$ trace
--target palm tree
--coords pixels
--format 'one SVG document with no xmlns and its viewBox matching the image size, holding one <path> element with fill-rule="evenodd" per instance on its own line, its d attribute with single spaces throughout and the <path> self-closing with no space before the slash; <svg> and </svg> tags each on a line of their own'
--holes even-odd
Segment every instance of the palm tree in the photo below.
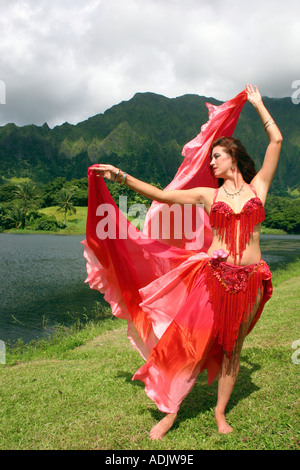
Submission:
<svg viewBox="0 0 300 470">
<path fill-rule="evenodd" d="M 9 210 L 5 217 L 5 220 L 13 223 L 15 228 L 18 229 L 22 226 L 22 224 L 24 221 L 24 208 L 18 205 Z"/>
<path fill-rule="evenodd" d="M 25 181 L 15 186 L 14 192 L 15 196 L 18 199 L 22 199 L 24 203 L 24 227 L 26 227 L 27 221 L 27 214 L 28 202 L 32 199 L 36 198 L 37 197 L 35 185 L 30 181 Z"/>
<path fill-rule="evenodd" d="M 62 188 L 59 192 L 57 198 L 57 202 L 59 206 L 58 211 L 64 210 L 64 224 L 66 227 L 66 218 L 67 212 L 71 212 L 73 214 L 77 213 L 76 212 L 76 208 L 74 207 L 72 202 L 70 202 L 71 199 L 77 189 L 77 187 L 73 187 L 69 188 Z"/>
</svg>

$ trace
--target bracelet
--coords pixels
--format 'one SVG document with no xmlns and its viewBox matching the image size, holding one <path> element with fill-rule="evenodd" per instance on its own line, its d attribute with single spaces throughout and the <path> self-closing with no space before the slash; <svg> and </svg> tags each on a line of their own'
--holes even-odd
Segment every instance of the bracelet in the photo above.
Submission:
<svg viewBox="0 0 300 470">
<path fill-rule="evenodd" d="M 123 172 L 122 181 L 121 179 L 120 185 L 121 185 L 125 182 L 127 175 L 127 173 L 125 172 Z"/>
<path fill-rule="evenodd" d="M 117 176 L 120 172 L 120 169 L 117 169 L 119 170 L 115 173 L 114 180 L 115 182 L 117 177 Z"/>
<path fill-rule="evenodd" d="M 272 117 L 270 118 L 264 123 L 264 128 L 268 122 L 272 119 Z"/>
<path fill-rule="evenodd" d="M 271 123 L 266 126 L 265 125 L 265 130 L 270 126 L 276 123 L 274 122 Z"/>
</svg>

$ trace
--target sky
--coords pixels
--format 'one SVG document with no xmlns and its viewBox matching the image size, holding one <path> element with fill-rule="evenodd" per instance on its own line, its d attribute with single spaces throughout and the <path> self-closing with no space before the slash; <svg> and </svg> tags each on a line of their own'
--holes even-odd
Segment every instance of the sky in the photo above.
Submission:
<svg viewBox="0 0 300 470">
<path fill-rule="evenodd" d="M 247 82 L 257 85 L 262 95 L 272 97 L 292 97 L 292 84 L 300 80 L 300 4 L 298 0 L 154 0 L 0 0 L 0 126 L 12 122 L 19 126 L 30 124 L 42 125 L 46 122 L 52 128 L 65 122 L 73 124 L 83 121 L 119 103 L 130 99 L 138 92 L 152 92 L 172 98 L 190 93 L 226 101 L 244 89 Z"/>
</svg>

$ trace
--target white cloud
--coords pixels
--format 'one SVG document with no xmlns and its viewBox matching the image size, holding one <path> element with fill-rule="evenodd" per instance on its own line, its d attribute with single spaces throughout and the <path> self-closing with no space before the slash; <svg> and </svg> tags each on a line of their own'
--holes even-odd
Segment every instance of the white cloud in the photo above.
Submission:
<svg viewBox="0 0 300 470">
<path fill-rule="evenodd" d="M 292 95 L 291 82 L 300 78 L 299 61 L 300 26 L 298 21 L 300 9 L 299 0 L 284 1 L 278 0 L 252 0 L 251 4 L 237 0 L 118 0 L 0 0 L 0 79 L 6 83 L 6 105 L 0 105 L 0 124 L 11 122 L 21 125 L 32 123 L 40 125 L 46 121 L 51 126 L 67 121 L 74 123 L 101 112 L 123 100 L 129 99 L 137 92 L 151 91 L 170 97 L 191 93 L 215 97 L 222 100 L 228 99 L 242 90 L 247 81 L 257 84 L 264 95 L 280 97 Z"/>
</svg>

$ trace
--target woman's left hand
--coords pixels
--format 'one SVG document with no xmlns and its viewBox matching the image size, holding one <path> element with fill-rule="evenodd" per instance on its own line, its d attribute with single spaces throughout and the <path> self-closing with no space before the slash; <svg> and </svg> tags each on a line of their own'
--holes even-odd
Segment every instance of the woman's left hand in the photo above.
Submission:
<svg viewBox="0 0 300 470">
<path fill-rule="evenodd" d="M 253 88 L 251 84 L 247 84 L 246 86 L 247 98 L 250 103 L 255 106 L 256 105 L 262 102 L 262 100 L 260 92 L 258 90 L 257 86 L 256 86 Z"/>
</svg>

